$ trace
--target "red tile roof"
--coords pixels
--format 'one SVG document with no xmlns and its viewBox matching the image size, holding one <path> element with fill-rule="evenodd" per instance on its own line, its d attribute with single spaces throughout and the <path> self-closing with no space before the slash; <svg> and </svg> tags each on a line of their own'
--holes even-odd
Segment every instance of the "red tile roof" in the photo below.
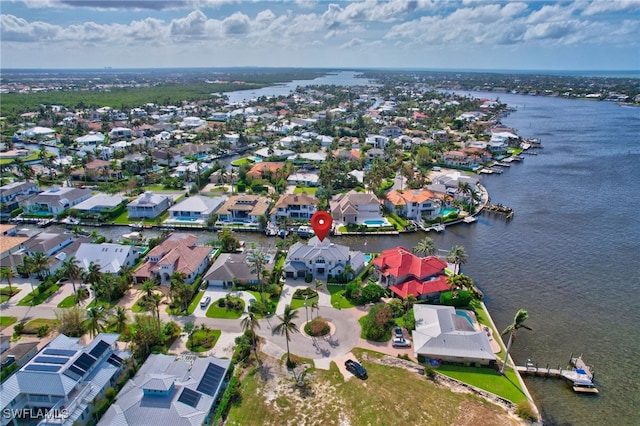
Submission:
<svg viewBox="0 0 640 426">
<path fill-rule="evenodd" d="M 408 249 L 403 247 L 397 247 L 382 252 L 373 262 L 380 273 L 385 276 L 392 276 L 397 278 L 407 276 L 412 276 L 418 279 L 424 280 L 428 277 L 444 273 L 447 263 L 433 256 L 430 256 L 422 258 L 415 255 Z"/>
<path fill-rule="evenodd" d="M 427 294 L 434 294 L 443 292 L 449 290 L 450 286 L 447 282 L 447 276 L 441 275 L 435 279 L 427 281 L 421 281 L 416 279 L 412 279 L 389 287 L 390 290 L 400 297 L 405 298 L 410 294 L 417 298 L 422 295 Z"/>
</svg>

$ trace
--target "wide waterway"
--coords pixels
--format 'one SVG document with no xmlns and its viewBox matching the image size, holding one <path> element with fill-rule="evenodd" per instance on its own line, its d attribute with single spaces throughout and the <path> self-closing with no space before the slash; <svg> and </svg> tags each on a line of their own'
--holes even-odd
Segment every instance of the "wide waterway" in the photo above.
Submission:
<svg viewBox="0 0 640 426">
<path fill-rule="evenodd" d="M 442 234 L 429 233 L 439 248 L 447 250 L 454 244 L 463 244 L 470 258 L 461 270 L 476 281 L 485 293 L 487 306 L 500 330 L 508 325 L 519 308 L 527 309 L 530 316 L 527 323 L 533 330 L 521 330 L 513 348 L 512 357 L 521 366 L 530 358 L 541 365 L 566 366 L 570 355 L 583 353 L 587 363 L 594 366 L 600 396 L 575 395 L 566 383 L 556 379 L 527 378 L 526 382 L 541 410 L 546 424 L 571 425 L 640 425 L 640 326 L 640 218 L 640 109 L 623 107 L 608 103 L 489 93 L 473 93 L 478 96 L 502 100 L 519 109 L 503 119 L 503 124 L 517 128 L 520 136 L 541 138 L 544 148 L 535 156 L 526 156 L 523 164 L 514 164 L 502 174 L 481 177 L 494 203 L 501 203 L 516 209 L 514 219 L 507 223 L 500 216 L 481 215 L 477 223 L 450 227 Z M 425 234 L 421 232 L 394 237 L 341 237 L 333 240 L 367 252 L 377 252 L 399 245 L 412 248 Z M 277 240 L 257 234 L 240 234 L 241 239 L 274 246 Z M 202 242 L 213 239 L 211 233 L 200 233 Z M 106 228 L 107 232 L 124 233 L 122 228 Z"/>
</svg>

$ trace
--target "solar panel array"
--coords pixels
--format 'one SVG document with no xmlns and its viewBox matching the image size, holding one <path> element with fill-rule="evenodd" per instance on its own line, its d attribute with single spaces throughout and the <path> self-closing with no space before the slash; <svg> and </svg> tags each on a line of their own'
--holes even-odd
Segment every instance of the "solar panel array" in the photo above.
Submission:
<svg viewBox="0 0 640 426">
<path fill-rule="evenodd" d="M 103 354 L 110 345 L 102 340 L 89 352 L 93 357 L 98 358 Z"/>
<path fill-rule="evenodd" d="M 69 369 L 68 369 L 64 371 L 63 374 L 72 379 L 76 381 L 80 379 L 83 376 L 74 372 Z"/>
<path fill-rule="evenodd" d="M 85 371 L 85 372 L 89 370 L 94 363 L 96 362 L 96 358 L 86 353 L 84 353 L 77 358 L 73 365 Z"/>
<path fill-rule="evenodd" d="M 62 367 L 58 365 L 44 364 L 29 364 L 24 367 L 24 369 L 29 371 L 50 372 L 56 372 Z"/>
<path fill-rule="evenodd" d="M 63 356 L 70 357 L 76 354 L 77 351 L 73 350 L 60 349 L 52 348 L 46 348 L 43 353 L 47 355 Z"/>
<path fill-rule="evenodd" d="M 107 362 L 117 367 L 119 367 L 122 363 L 123 359 L 114 353 L 112 353 L 108 359 Z"/>
<path fill-rule="evenodd" d="M 190 406 L 191 407 L 195 408 L 197 405 L 201 396 L 201 394 L 192 390 L 188 388 L 183 388 L 182 392 L 179 397 L 178 401 Z"/>
<path fill-rule="evenodd" d="M 80 369 L 74 365 L 71 365 L 68 370 L 80 376 L 81 377 L 87 372 L 85 371 Z"/>
<path fill-rule="evenodd" d="M 225 369 L 215 364 L 210 363 L 205 372 L 197 388 L 198 391 L 213 397 L 219 385 L 223 378 L 225 371 Z"/>
<path fill-rule="evenodd" d="M 61 365 L 66 364 L 69 358 L 58 357 L 44 356 L 39 356 L 34 359 L 34 362 L 50 364 L 57 364 Z"/>
</svg>

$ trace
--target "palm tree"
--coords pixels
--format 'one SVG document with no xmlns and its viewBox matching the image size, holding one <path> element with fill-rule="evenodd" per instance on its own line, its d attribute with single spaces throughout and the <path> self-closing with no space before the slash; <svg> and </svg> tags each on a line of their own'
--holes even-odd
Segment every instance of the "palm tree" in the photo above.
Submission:
<svg viewBox="0 0 640 426">
<path fill-rule="evenodd" d="M 118 333 L 122 333 L 126 328 L 128 320 L 127 312 L 125 308 L 121 306 L 116 306 L 115 313 L 113 317 L 113 324 L 115 329 Z"/>
<path fill-rule="evenodd" d="M 257 274 L 257 278 L 259 283 L 261 287 L 261 296 L 265 313 L 267 308 L 266 303 L 264 292 L 264 284 L 262 274 L 264 267 L 266 263 L 266 257 L 265 253 L 255 248 L 250 254 L 247 259 L 248 265 L 252 268 L 251 272 Z"/>
<path fill-rule="evenodd" d="M 163 298 L 162 294 L 154 293 L 153 293 L 146 303 L 155 311 L 158 328 L 160 324 L 159 309 L 160 304 L 163 302 Z"/>
<path fill-rule="evenodd" d="M 78 262 L 75 256 L 71 256 L 71 257 L 63 261 L 61 267 L 63 276 L 71 281 L 73 288 L 74 295 L 76 295 L 77 300 L 76 280 L 80 278 L 82 274 L 82 269 L 78 266 Z"/>
<path fill-rule="evenodd" d="M 12 285 L 11 280 L 13 277 L 17 277 L 17 274 L 9 267 L 5 267 L 0 269 L 0 279 L 5 280 L 7 281 L 9 288 L 9 296 L 10 298 L 13 293 L 12 292 Z"/>
<path fill-rule="evenodd" d="M 157 287 L 158 285 L 156 281 L 152 279 L 146 279 L 142 284 L 140 290 L 144 293 L 144 297 L 147 301 L 151 299 L 152 296 L 154 291 Z"/>
<path fill-rule="evenodd" d="M 292 321 L 297 318 L 298 314 L 296 310 L 292 309 L 291 305 L 287 304 L 284 308 L 283 316 L 278 316 L 280 323 L 274 327 L 273 332 L 275 334 L 284 335 L 286 340 L 287 352 L 287 366 L 291 365 L 289 345 L 290 337 L 291 333 L 298 333 L 299 331 L 298 326 Z"/>
<path fill-rule="evenodd" d="M 506 328 L 502 331 L 501 335 L 503 336 L 508 333 L 510 333 L 503 364 L 500 371 L 500 374 L 504 375 L 506 366 L 510 351 L 513 341 L 515 341 L 517 332 L 520 328 L 524 328 L 531 331 L 531 328 L 523 324 L 528 318 L 528 312 L 523 309 L 519 309 L 516 314 L 512 323 Z"/>
<path fill-rule="evenodd" d="M 97 303 L 98 297 L 102 293 L 101 289 L 102 279 L 102 274 L 100 265 L 92 261 L 91 260 L 88 267 L 86 272 L 83 277 L 84 281 L 88 283 L 94 293 L 94 304 Z"/>
<path fill-rule="evenodd" d="M 418 243 L 413 249 L 414 252 L 429 256 L 434 254 L 435 250 L 435 244 L 432 238 L 427 236 L 422 239 Z"/>
<path fill-rule="evenodd" d="M 413 306 L 417 299 L 416 298 L 413 294 L 408 294 L 407 297 L 404 298 L 403 303 L 404 306 L 406 311 L 410 310 Z"/>
<path fill-rule="evenodd" d="M 33 271 L 36 273 L 39 279 L 43 279 L 43 275 L 48 275 L 48 268 L 49 256 L 44 253 L 40 252 L 36 252 L 31 259 Z"/>
<path fill-rule="evenodd" d="M 260 329 L 260 325 L 254 313 L 250 311 L 247 316 L 241 320 L 241 324 L 242 330 L 245 332 L 249 330 L 251 331 L 252 340 L 252 344 L 254 352 L 256 359 L 260 364 L 260 360 L 257 354 L 257 348 L 256 329 Z"/>
<path fill-rule="evenodd" d="M 452 263 L 456 266 L 455 270 L 455 274 L 459 274 L 460 265 L 466 263 L 468 256 L 463 246 L 458 245 L 454 245 L 450 250 L 446 257 L 447 262 Z"/>
<path fill-rule="evenodd" d="M 104 316 L 104 312 L 94 307 L 95 308 L 88 309 L 87 312 L 88 323 L 87 328 L 91 337 L 93 337 L 104 330 L 104 324 L 103 326 Z"/>
</svg>

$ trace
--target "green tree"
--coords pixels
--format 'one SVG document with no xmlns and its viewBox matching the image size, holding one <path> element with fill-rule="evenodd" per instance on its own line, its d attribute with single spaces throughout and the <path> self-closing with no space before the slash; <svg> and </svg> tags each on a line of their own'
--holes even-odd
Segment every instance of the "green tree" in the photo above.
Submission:
<svg viewBox="0 0 640 426">
<path fill-rule="evenodd" d="M 83 280 L 88 283 L 92 290 L 94 294 L 95 301 L 97 302 L 98 298 L 103 292 L 103 288 L 102 274 L 100 265 L 92 261 L 88 265 L 87 271 L 83 275 Z"/>
<path fill-rule="evenodd" d="M 124 332 L 127 326 L 128 322 L 128 317 L 127 312 L 125 308 L 121 306 L 116 306 L 112 321 L 116 332 L 120 333 Z"/>
<path fill-rule="evenodd" d="M 151 279 L 146 279 L 142 284 L 140 290 L 143 294 L 143 295 L 145 302 L 151 299 L 151 298 L 158 286 L 158 284 L 155 280 Z"/>
<path fill-rule="evenodd" d="M 420 240 L 417 245 L 413 248 L 413 252 L 427 256 L 432 256 L 435 252 L 435 244 L 432 238 L 427 236 Z"/>
<path fill-rule="evenodd" d="M 273 330 L 274 334 L 284 335 L 286 340 L 287 354 L 287 366 L 291 366 L 289 343 L 291 334 L 300 332 L 297 326 L 293 321 L 298 317 L 298 312 L 292 308 L 289 304 L 285 305 L 283 315 L 278 316 L 280 323 L 275 326 Z"/>
<path fill-rule="evenodd" d="M 76 301 L 78 301 L 78 295 L 76 287 L 76 281 L 79 280 L 82 274 L 82 269 L 79 267 L 78 262 L 74 255 L 62 262 L 61 269 L 63 277 L 67 278 L 71 281 L 73 288 L 74 295 L 76 296 Z"/>
<path fill-rule="evenodd" d="M 267 261 L 265 253 L 263 251 L 256 249 L 252 250 L 247 259 L 247 263 L 251 268 L 251 273 L 256 273 L 257 279 L 261 289 L 261 297 L 265 312 L 267 311 L 266 299 L 264 292 L 264 280 L 263 273 L 264 267 Z"/>
<path fill-rule="evenodd" d="M 104 312 L 94 307 L 87 310 L 87 328 L 89 333 L 91 337 L 95 337 L 95 336 L 104 330 L 104 324 L 105 317 Z"/>
<path fill-rule="evenodd" d="M 257 361 L 260 363 L 260 359 L 257 353 L 257 340 L 256 329 L 260 329 L 260 325 L 257 318 L 253 312 L 250 312 L 242 319 L 241 324 L 242 329 L 245 333 L 250 330 L 252 342 L 252 348 Z"/>
<path fill-rule="evenodd" d="M 32 265 L 33 271 L 37 274 L 38 278 L 42 280 L 45 275 L 48 275 L 48 270 L 49 256 L 44 253 L 40 252 L 36 252 L 31 258 Z"/>
<path fill-rule="evenodd" d="M 161 337 L 159 331 L 158 333 L 159 328 L 153 315 L 135 315 L 133 327 L 134 331 L 132 335 L 132 342 L 136 356 L 140 359 L 144 359 L 151 353 L 151 348 L 161 342 Z"/>
<path fill-rule="evenodd" d="M 55 315 L 58 321 L 58 326 L 57 328 L 60 333 L 70 337 L 81 337 L 85 332 L 84 319 L 85 321 L 85 311 L 77 306 L 66 309 L 61 309 L 55 310 Z"/>
<path fill-rule="evenodd" d="M 502 331 L 501 335 L 503 336 L 509 333 L 509 338 L 507 346 L 503 364 L 500 371 L 500 374 L 504 375 L 507 362 L 509 357 L 509 353 L 513 342 L 515 341 L 517 332 L 520 328 L 524 328 L 528 330 L 532 329 L 523 323 L 528 319 L 528 312 L 523 309 L 519 309 L 515 315 L 512 323 Z"/>
<path fill-rule="evenodd" d="M 225 228 L 225 229 L 221 230 L 218 235 L 218 239 L 221 245 L 222 251 L 228 253 L 234 253 L 239 246 L 239 240 L 236 238 L 231 230 Z"/>
<path fill-rule="evenodd" d="M 13 293 L 12 290 L 12 286 L 11 279 L 17 276 L 15 272 L 9 267 L 5 267 L 0 269 L 0 279 L 5 280 L 7 281 L 9 289 L 9 291 L 10 297 Z"/>
<path fill-rule="evenodd" d="M 463 246 L 458 245 L 454 245 L 450 250 L 446 257 L 447 262 L 452 263 L 456 266 L 455 274 L 459 274 L 460 266 L 468 261 L 468 256 Z"/>
</svg>

